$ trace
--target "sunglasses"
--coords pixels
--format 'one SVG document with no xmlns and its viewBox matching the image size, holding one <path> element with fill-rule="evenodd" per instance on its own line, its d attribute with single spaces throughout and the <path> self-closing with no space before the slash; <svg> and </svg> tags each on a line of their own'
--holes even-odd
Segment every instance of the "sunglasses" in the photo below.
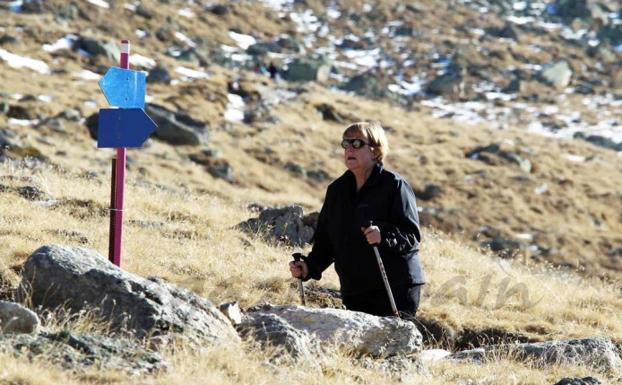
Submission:
<svg viewBox="0 0 622 385">
<path fill-rule="evenodd" d="M 351 148 L 358 149 L 370 144 L 360 139 L 343 139 L 341 143 L 341 148 L 345 149 Z"/>
</svg>

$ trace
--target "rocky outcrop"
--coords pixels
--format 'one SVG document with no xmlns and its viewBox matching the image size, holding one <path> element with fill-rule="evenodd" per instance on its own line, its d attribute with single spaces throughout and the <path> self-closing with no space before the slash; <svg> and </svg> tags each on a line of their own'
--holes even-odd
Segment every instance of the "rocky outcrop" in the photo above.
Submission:
<svg viewBox="0 0 622 385">
<path fill-rule="evenodd" d="M 45 309 L 65 308 L 75 313 L 90 308 L 105 320 L 109 321 L 113 330 L 130 331 L 139 337 L 174 334 L 183 336 L 202 345 L 214 343 L 236 343 L 239 338 L 230 323 L 212 303 L 187 290 L 176 287 L 156 278 L 146 279 L 121 270 L 95 251 L 78 247 L 52 245 L 41 247 L 32 254 L 24 265 L 22 280 L 18 294 L 21 300 L 29 299 L 35 307 L 39 306 Z"/>
</svg>

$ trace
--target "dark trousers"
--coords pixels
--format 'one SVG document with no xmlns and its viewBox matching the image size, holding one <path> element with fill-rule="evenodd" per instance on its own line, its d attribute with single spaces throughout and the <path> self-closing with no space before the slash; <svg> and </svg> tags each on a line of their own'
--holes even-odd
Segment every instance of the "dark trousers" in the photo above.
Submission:
<svg viewBox="0 0 622 385">
<path fill-rule="evenodd" d="M 343 303 L 348 310 L 359 311 L 378 316 L 389 316 L 393 315 L 388 295 L 385 289 L 353 295 L 342 295 Z M 402 316 L 410 318 L 414 318 L 419 306 L 422 285 L 399 285 L 392 288 L 393 295 L 395 300 L 396 306 Z"/>
</svg>

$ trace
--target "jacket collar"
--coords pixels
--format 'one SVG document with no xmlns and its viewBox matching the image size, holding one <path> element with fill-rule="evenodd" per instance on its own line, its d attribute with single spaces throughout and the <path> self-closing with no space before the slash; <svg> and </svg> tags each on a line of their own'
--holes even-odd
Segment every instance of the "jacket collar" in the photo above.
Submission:
<svg viewBox="0 0 622 385">
<path fill-rule="evenodd" d="M 380 183 L 380 177 L 383 170 L 383 166 L 381 163 L 377 162 L 374 166 L 370 175 L 364 184 L 361 188 L 361 190 L 371 187 Z M 356 192 L 356 180 L 354 174 L 348 169 L 345 174 L 350 181 L 350 185 L 353 192 Z"/>
</svg>

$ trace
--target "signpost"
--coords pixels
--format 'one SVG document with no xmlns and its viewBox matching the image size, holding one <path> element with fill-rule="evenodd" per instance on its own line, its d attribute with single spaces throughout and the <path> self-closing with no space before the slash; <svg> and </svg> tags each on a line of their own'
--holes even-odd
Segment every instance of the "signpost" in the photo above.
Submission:
<svg viewBox="0 0 622 385">
<path fill-rule="evenodd" d="M 121 266 L 122 236 L 126 151 L 126 147 L 140 147 L 154 130 L 156 126 L 143 110 L 145 97 L 146 77 L 144 73 L 129 70 L 129 60 L 130 44 L 128 40 L 121 40 L 121 50 L 120 67 L 112 67 L 99 82 L 100 87 L 110 105 L 118 108 L 100 109 L 98 127 L 98 148 L 116 148 L 117 152 L 112 164 L 111 207 L 109 250 L 109 260 L 117 266 Z"/>
</svg>

